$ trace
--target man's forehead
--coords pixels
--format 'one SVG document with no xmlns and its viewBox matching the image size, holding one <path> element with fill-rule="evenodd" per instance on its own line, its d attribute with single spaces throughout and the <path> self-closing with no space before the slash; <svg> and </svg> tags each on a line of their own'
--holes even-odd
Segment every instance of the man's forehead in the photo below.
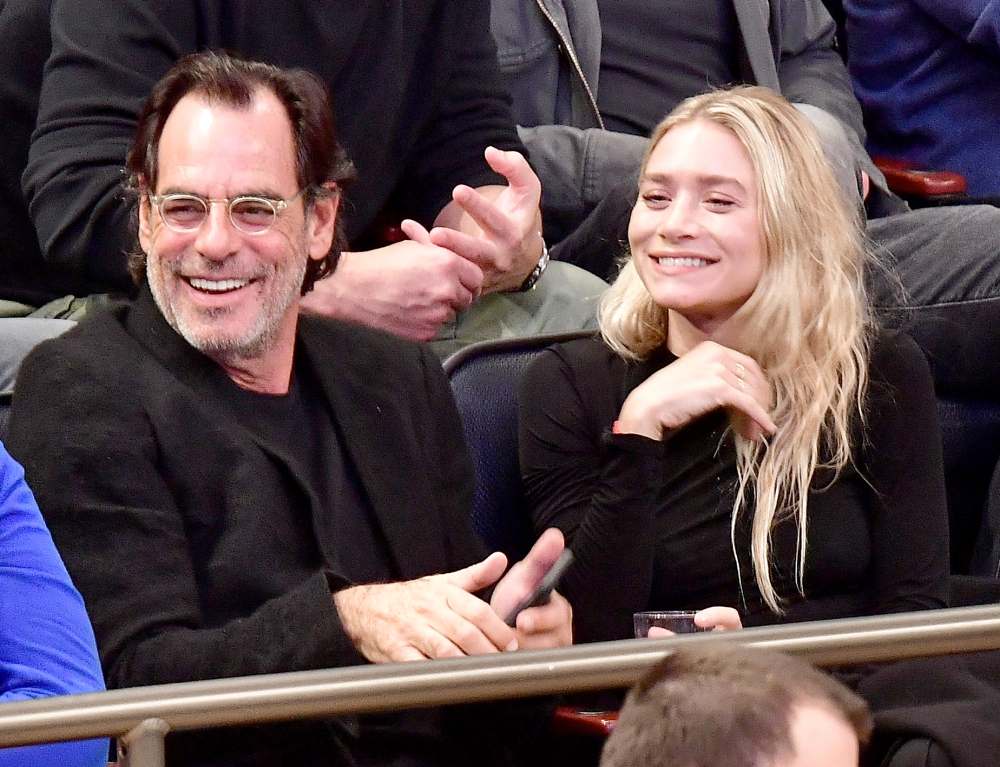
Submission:
<svg viewBox="0 0 1000 767">
<path fill-rule="evenodd" d="M 180 100 L 167 118 L 160 140 L 158 154 L 158 189 L 197 180 L 213 184 L 226 184 L 234 177 L 248 175 L 253 183 L 284 187 L 283 193 L 295 192 L 295 153 L 291 125 L 284 107 L 274 94 L 260 88 L 247 106 L 229 104 L 196 92 L 187 95 Z"/>
</svg>

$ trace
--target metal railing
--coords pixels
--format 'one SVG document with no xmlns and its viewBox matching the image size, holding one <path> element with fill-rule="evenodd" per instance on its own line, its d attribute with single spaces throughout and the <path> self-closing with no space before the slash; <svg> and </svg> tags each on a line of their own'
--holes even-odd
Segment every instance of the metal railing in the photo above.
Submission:
<svg viewBox="0 0 1000 767">
<path fill-rule="evenodd" d="M 0 705 L 0 747 L 118 735 L 123 746 L 121 763 L 130 767 L 163 767 L 165 736 L 168 732 L 462 703 L 630 686 L 663 656 L 685 642 L 735 642 L 794 654 L 820 666 L 873 662 L 994 649 L 1000 649 L 1000 606 L 950 609 L 719 632 L 658 640 L 606 642 L 545 651 L 531 651 L 428 662 L 378 665 L 172 684 Z"/>
</svg>

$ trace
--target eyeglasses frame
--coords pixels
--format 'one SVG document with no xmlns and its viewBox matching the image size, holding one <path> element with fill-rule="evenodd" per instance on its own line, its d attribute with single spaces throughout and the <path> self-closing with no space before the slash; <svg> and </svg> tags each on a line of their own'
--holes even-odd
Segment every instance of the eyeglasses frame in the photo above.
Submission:
<svg viewBox="0 0 1000 767">
<path fill-rule="evenodd" d="M 190 234 L 197 231 L 202 227 L 209 216 L 212 203 L 225 203 L 228 221 L 237 231 L 249 236 L 261 236 L 271 231 L 280 214 L 293 202 L 299 198 L 309 190 L 310 186 L 305 186 L 289 198 L 272 198 L 264 196 L 244 194 L 226 198 L 207 198 L 192 192 L 179 192 L 157 195 L 150 192 L 146 193 L 147 198 L 153 207 L 155 207 L 164 225 L 173 232 L 181 234 Z M 239 226 L 233 218 L 232 209 L 234 204 L 246 200 L 265 202 L 274 209 L 274 219 L 266 228 L 256 232 L 247 231 Z M 177 227 L 170 224 L 163 213 L 163 205 L 167 200 L 178 199 L 196 199 L 202 202 L 205 208 L 205 216 L 196 227 L 186 229 Z"/>
</svg>

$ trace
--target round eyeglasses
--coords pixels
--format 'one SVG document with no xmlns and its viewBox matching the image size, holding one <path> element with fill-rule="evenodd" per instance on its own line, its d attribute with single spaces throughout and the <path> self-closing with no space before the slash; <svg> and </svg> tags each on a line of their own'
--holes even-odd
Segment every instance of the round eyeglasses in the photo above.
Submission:
<svg viewBox="0 0 1000 767">
<path fill-rule="evenodd" d="M 304 188 L 290 198 L 284 199 L 250 195 L 242 195 L 230 198 L 207 198 L 191 193 L 173 193 L 161 195 L 148 194 L 150 201 L 157 209 L 165 225 L 177 233 L 190 233 L 199 229 L 207 217 L 211 203 L 226 204 L 230 222 L 238 231 L 251 235 L 260 235 L 270 231 L 280 213 L 308 189 Z"/>
</svg>

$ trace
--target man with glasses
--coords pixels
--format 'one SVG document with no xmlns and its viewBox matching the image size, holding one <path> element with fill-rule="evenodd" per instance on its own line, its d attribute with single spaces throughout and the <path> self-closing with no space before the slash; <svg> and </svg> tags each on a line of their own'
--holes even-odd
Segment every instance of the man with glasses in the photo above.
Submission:
<svg viewBox="0 0 1000 767">
<path fill-rule="evenodd" d="M 371 329 L 300 313 L 301 295 L 337 267 L 341 238 L 338 206 L 352 170 L 335 138 L 325 87 L 313 75 L 209 53 L 185 57 L 159 82 L 142 110 L 128 162 L 131 189 L 137 196 L 139 248 L 130 265 L 141 286 L 136 302 L 88 317 L 68 334 L 38 347 L 24 364 L 11 422 L 10 448 L 25 464 L 57 544 L 89 607 L 109 687 L 119 687 L 556 646 L 570 642 L 570 608 L 562 597 L 520 613 L 513 629 L 503 619 L 530 592 L 562 551 L 562 535 L 550 530 L 508 574 L 503 554 L 485 555 L 469 526 L 472 478 L 457 414 L 437 359 L 428 349 Z M 482 764 L 502 764 L 511 732 L 470 709 L 432 710 L 175 736 L 166 743 L 173 764 L 460 765 L 474 749 Z"/>
</svg>

